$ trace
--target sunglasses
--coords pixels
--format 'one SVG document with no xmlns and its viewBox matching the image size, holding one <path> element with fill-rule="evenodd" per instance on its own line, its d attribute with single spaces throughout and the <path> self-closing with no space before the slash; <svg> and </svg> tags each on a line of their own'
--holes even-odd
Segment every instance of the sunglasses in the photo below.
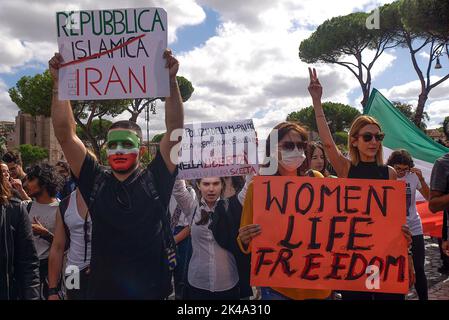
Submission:
<svg viewBox="0 0 449 320">
<path fill-rule="evenodd" d="M 295 146 L 300 150 L 302 149 L 303 150 L 307 148 L 307 142 L 296 142 L 296 143 L 291 141 L 287 141 L 282 144 L 282 149 L 285 150 L 291 151 L 294 150 Z"/>
<path fill-rule="evenodd" d="M 385 134 L 383 133 L 376 134 L 368 133 L 364 133 L 366 134 L 358 135 L 357 134 L 357 138 L 361 136 L 362 137 L 364 142 L 368 142 L 372 141 L 373 137 L 374 137 L 377 142 L 380 142 L 384 140 Z"/>
</svg>

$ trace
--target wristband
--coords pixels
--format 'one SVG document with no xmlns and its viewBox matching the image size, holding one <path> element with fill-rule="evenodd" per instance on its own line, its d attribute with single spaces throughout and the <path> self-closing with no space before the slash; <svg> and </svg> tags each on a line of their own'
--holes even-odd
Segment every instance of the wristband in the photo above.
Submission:
<svg viewBox="0 0 449 320">
<path fill-rule="evenodd" d="M 49 288 L 48 291 L 48 296 L 57 295 L 59 296 L 59 292 L 58 288 Z"/>
</svg>

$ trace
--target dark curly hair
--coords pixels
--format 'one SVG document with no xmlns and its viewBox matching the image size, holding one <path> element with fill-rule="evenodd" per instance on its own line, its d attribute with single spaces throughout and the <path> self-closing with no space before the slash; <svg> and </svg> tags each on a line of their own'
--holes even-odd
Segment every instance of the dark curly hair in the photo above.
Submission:
<svg viewBox="0 0 449 320">
<path fill-rule="evenodd" d="M 70 167 L 68 163 L 65 161 L 58 161 L 55 166 L 58 166 L 63 168 L 68 172 L 70 171 Z"/>
<path fill-rule="evenodd" d="M 8 151 L 8 152 L 4 154 L 2 158 L 3 162 L 8 163 L 14 163 L 18 165 L 22 166 L 22 161 L 20 153 L 17 151 Z"/>
<path fill-rule="evenodd" d="M 393 152 L 390 156 L 387 162 L 388 166 L 401 165 L 406 165 L 412 168 L 414 167 L 414 163 L 412 157 L 409 152 L 403 149 L 401 149 Z"/>
<path fill-rule="evenodd" d="M 41 165 L 36 165 L 27 170 L 27 179 L 32 180 L 36 178 L 40 187 L 45 189 L 50 197 L 55 197 L 57 193 L 61 190 L 64 182 L 62 177 L 58 174 L 54 167 L 48 164 L 43 164 Z"/>
</svg>

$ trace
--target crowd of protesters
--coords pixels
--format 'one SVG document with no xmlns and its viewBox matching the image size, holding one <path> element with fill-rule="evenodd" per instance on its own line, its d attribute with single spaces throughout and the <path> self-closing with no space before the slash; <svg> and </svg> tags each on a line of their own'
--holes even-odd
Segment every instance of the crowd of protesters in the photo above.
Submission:
<svg viewBox="0 0 449 320">
<path fill-rule="evenodd" d="M 255 198 L 251 175 L 244 177 L 208 177 L 193 181 L 176 180 L 177 168 L 170 158 L 171 149 L 179 142 L 168 139 L 173 131 L 184 126 L 183 105 L 176 77 L 180 64 L 168 49 L 164 55 L 169 70 L 171 94 L 165 101 L 166 132 L 154 160 L 145 168 L 139 163 L 143 152 L 141 128 L 133 122 L 119 121 L 110 126 L 106 143 L 109 167 L 103 167 L 77 136 L 70 101 L 58 100 L 58 70 L 62 62 L 60 54 L 56 54 L 49 62 L 50 72 L 53 78 L 52 119 L 55 134 L 67 160 L 58 162 L 54 167 L 44 163 L 24 170 L 19 154 L 11 151 L 5 154 L 0 165 L 2 172 L 0 188 L 0 299 L 80 300 L 93 299 L 167 299 L 172 293 L 176 299 L 204 300 L 209 299 L 250 299 L 259 294 L 263 300 L 307 300 L 334 299 L 336 291 L 270 287 L 252 288 L 250 284 L 251 241 L 265 231 L 253 221 L 253 205 Z M 420 170 L 415 168 L 411 155 L 405 150 L 396 150 L 384 164 L 382 149 L 383 132 L 380 124 L 374 117 L 362 116 L 355 119 L 349 131 L 348 155 L 343 155 L 334 142 L 321 104 L 322 88 L 316 72 L 310 69 L 310 92 L 321 142 L 309 142 L 307 129 L 295 122 L 283 122 L 275 126 L 266 141 L 266 157 L 272 149 L 270 136 L 276 132 L 277 144 L 274 157 L 278 160 L 277 176 L 305 176 L 317 178 L 347 178 L 406 181 L 407 198 L 407 223 L 400 232 L 410 246 L 409 269 L 410 285 L 414 285 L 421 300 L 427 300 L 427 282 L 424 266 L 425 249 L 422 223 L 415 206 L 415 194 L 417 190 L 427 199 L 432 212 L 447 211 L 449 207 L 449 153 L 436 161 L 429 187 Z M 342 300 L 404 300 L 406 295 L 347 291 L 339 291 Z M 442 255 L 449 255 L 448 240 L 442 242 Z M 258 174 L 265 175 L 263 166 Z"/>
</svg>

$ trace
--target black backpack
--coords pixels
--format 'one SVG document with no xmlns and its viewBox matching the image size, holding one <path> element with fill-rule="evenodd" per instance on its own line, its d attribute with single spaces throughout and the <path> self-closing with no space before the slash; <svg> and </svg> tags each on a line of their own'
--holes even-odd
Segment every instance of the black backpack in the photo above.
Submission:
<svg viewBox="0 0 449 320">
<path fill-rule="evenodd" d="M 156 210 L 160 215 L 162 238 L 163 238 L 164 252 L 166 256 L 166 261 L 170 274 L 173 272 L 177 264 L 176 259 L 176 244 L 170 225 L 170 215 L 168 207 L 165 207 L 154 184 L 154 178 L 152 172 L 149 170 L 141 170 L 139 174 L 144 174 L 145 175 L 141 180 L 140 178 L 142 188 L 149 198 L 154 200 L 158 209 Z M 88 212 L 85 218 L 85 240 L 87 239 L 87 220 L 93 204 L 101 190 L 102 190 L 108 178 L 112 177 L 112 171 L 106 170 L 106 174 L 97 175 L 88 203 Z M 67 226 L 64 221 L 64 215 L 70 200 L 70 196 L 61 201 L 60 206 L 61 219 L 63 220 L 67 238 L 68 240 L 70 235 Z M 87 241 L 85 241 L 85 260 L 87 255 Z"/>
<path fill-rule="evenodd" d="M 65 214 L 67 210 L 70 203 L 71 195 L 70 193 L 69 195 L 62 199 L 59 204 L 59 211 L 61 219 L 63 223 L 66 239 L 64 252 L 68 250 L 70 246 L 70 232 L 68 227 L 65 221 Z M 85 250 L 85 261 L 87 258 L 87 250 Z M 73 191 L 76 192 L 76 191 L 77 190 Z"/>
</svg>

